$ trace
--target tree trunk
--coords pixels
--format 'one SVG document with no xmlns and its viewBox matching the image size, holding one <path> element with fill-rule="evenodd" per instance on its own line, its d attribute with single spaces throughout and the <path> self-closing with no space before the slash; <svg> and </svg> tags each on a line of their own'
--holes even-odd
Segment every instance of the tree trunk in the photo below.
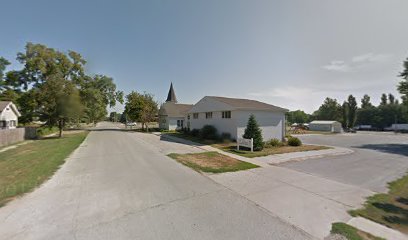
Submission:
<svg viewBox="0 0 408 240">
<path fill-rule="evenodd" d="M 63 120 L 61 120 L 63 119 L 59 120 L 58 129 L 59 127 L 59 138 L 63 137 L 62 136 L 63 124 Z"/>
</svg>

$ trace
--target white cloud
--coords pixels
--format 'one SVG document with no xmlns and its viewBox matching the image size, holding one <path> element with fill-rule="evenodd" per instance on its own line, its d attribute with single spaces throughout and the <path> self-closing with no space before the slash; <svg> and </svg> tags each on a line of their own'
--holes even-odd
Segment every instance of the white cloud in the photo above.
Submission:
<svg viewBox="0 0 408 240">
<path fill-rule="evenodd" d="M 334 60 L 328 65 L 322 66 L 322 68 L 323 68 L 330 71 L 346 72 L 350 71 L 351 67 L 344 62 L 345 61 Z"/>
<path fill-rule="evenodd" d="M 364 54 L 356 56 L 355 55 L 352 59 L 352 62 L 357 63 L 367 63 L 382 62 L 386 62 L 391 59 L 391 55 L 387 54 L 382 54 L 366 53 L 368 54 Z"/>
<path fill-rule="evenodd" d="M 367 54 L 358 55 L 351 58 L 351 61 L 334 60 L 330 62 L 330 64 L 322 66 L 322 68 L 328 70 L 328 71 L 341 72 L 348 72 L 365 67 L 369 65 L 379 63 L 383 63 L 387 62 L 391 59 L 392 55 L 387 54 L 383 54 L 365 53 Z"/>
</svg>

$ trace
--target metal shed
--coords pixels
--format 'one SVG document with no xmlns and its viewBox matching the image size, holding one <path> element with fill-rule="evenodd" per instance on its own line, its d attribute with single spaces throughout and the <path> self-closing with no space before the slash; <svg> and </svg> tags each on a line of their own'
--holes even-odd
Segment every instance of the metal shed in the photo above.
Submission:
<svg viewBox="0 0 408 240">
<path fill-rule="evenodd" d="M 342 126 L 340 122 L 336 121 L 325 121 L 318 120 L 310 122 L 309 127 L 310 130 L 313 131 L 324 131 L 336 133 L 340 133 L 342 130 Z"/>
</svg>

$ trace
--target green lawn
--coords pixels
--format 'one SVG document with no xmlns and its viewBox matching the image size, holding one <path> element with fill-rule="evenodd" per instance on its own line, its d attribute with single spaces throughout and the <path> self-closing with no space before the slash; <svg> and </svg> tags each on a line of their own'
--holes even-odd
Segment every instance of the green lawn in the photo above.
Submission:
<svg viewBox="0 0 408 240">
<path fill-rule="evenodd" d="M 377 194 L 369 197 L 363 208 L 361 209 L 350 211 L 353 216 L 361 216 L 369 219 L 379 223 L 398 230 L 408 235 L 408 175 L 407 175 L 393 182 L 389 183 L 389 192 L 385 194 Z"/>
<path fill-rule="evenodd" d="M 259 167 L 259 166 L 246 162 L 240 161 L 225 155 L 223 155 L 217 152 L 202 152 L 204 153 L 181 154 L 172 153 L 168 155 L 168 156 L 189 167 L 199 172 L 219 173 L 228 172 L 232 172 L 254 168 Z"/>
<path fill-rule="evenodd" d="M 48 138 L 40 140 L 35 140 L 28 143 L 0 153 L 0 206 L 2 206 L 17 196 L 21 195 L 34 189 L 48 179 L 59 167 L 64 162 L 66 157 L 81 144 L 88 134 L 87 132 L 80 132 L 82 133 L 68 134 L 61 138 Z"/>
<path fill-rule="evenodd" d="M 349 240 L 385 240 L 382 238 L 376 237 L 368 233 L 362 231 L 354 227 L 344 223 L 333 223 L 332 226 L 331 233 L 334 234 L 339 234 L 345 237 Z"/>
<path fill-rule="evenodd" d="M 39 137 L 46 136 L 51 134 L 56 133 L 59 131 L 58 127 L 51 127 L 47 126 L 43 126 L 38 128 L 37 129 L 37 134 Z"/>
</svg>

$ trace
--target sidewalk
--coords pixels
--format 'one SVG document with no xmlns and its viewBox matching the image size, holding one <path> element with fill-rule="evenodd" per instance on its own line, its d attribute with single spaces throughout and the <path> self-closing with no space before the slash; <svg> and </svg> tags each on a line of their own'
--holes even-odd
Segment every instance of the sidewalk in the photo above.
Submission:
<svg viewBox="0 0 408 240">
<path fill-rule="evenodd" d="M 397 231 L 377 223 L 361 217 L 355 217 L 357 218 L 353 218 L 349 221 L 346 223 L 366 232 L 368 232 L 376 236 L 384 238 L 388 240 L 408 240 L 408 235 L 405 235 L 400 232 Z"/>
</svg>

